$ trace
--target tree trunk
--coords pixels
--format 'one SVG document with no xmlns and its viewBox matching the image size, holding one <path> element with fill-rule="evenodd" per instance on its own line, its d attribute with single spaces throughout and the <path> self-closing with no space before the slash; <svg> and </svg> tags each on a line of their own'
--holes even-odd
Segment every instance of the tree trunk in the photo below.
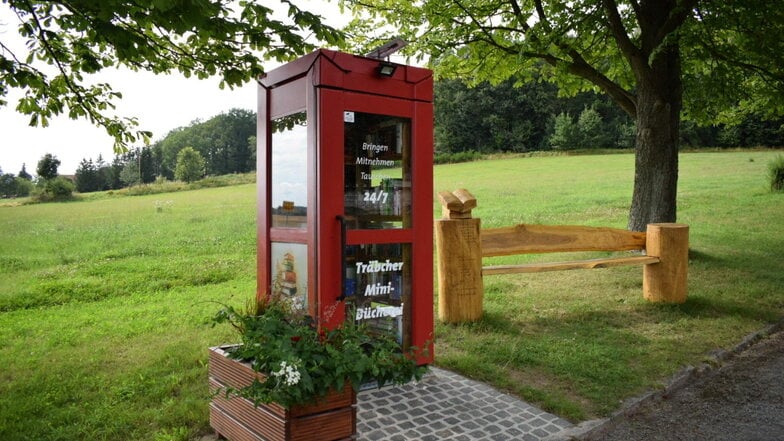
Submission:
<svg viewBox="0 0 784 441">
<path fill-rule="evenodd" d="M 647 223 L 676 222 L 676 203 L 678 172 L 678 148 L 680 113 L 682 102 L 682 88 L 679 49 L 676 41 L 658 50 L 648 68 L 635 72 L 637 77 L 637 94 L 635 172 L 634 187 L 629 217 L 628 228 L 633 231 L 645 231 Z"/>
</svg>

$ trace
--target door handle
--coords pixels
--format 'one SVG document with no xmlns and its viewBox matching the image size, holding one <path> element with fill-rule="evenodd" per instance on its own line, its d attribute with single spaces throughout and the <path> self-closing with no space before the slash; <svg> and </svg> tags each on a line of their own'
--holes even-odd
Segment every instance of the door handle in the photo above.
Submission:
<svg viewBox="0 0 784 441">
<path fill-rule="evenodd" d="M 339 301 L 344 301 L 346 297 L 346 258 L 347 224 L 347 218 L 342 215 L 337 215 L 336 218 L 340 223 L 341 229 L 340 239 L 341 253 L 341 281 L 340 294 L 336 300 Z"/>
</svg>

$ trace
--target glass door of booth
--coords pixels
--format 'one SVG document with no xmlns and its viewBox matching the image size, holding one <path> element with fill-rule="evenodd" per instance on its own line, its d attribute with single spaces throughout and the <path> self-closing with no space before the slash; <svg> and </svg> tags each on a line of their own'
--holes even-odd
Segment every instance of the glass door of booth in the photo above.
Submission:
<svg viewBox="0 0 784 441">
<path fill-rule="evenodd" d="M 352 307 L 353 319 L 383 333 L 392 334 L 403 346 L 410 343 L 411 314 L 412 254 L 409 231 L 412 221 L 412 198 L 414 187 L 412 176 L 412 120 L 407 117 L 352 110 L 345 110 L 343 116 L 343 179 L 344 219 L 348 240 L 345 246 L 344 263 L 344 297 Z"/>
</svg>

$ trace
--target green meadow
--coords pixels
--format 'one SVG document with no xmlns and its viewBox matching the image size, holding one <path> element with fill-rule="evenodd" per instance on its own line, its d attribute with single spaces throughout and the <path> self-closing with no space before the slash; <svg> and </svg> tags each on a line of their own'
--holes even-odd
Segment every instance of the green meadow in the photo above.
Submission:
<svg viewBox="0 0 784 441">
<path fill-rule="evenodd" d="M 222 303 L 241 305 L 255 293 L 255 188 L 254 184 L 136 196 L 105 194 L 74 202 L 0 207 L 0 440 L 195 440 L 208 431 L 207 347 L 233 340 L 230 329 L 210 327 L 209 319 Z M 767 164 L 782 152 L 764 150 L 681 154 L 677 221 L 690 225 L 689 300 L 683 305 L 654 305 L 642 300 L 642 268 L 631 267 L 486 277 L 485 282 L 485 316 L 479 323 L 436 326 L 436 364 L 486 382 L 575 422 L 609 414 L 625 400 L 660 386 L 678 369 L 707 361 L 710 351 L 733 348 L 743 337 L 784 316 L 784 194 L 768 191 Z M 488 227 L 527 223 L 566 224 L 624 227 L 632 191 L 633 155 L 511 157 L 435 167 L 435 190 L 469 189 L 479 200 L 474 213 Z M 497 262 L 562 259 L 567 256 L 500 257 Z"/>
</svg>

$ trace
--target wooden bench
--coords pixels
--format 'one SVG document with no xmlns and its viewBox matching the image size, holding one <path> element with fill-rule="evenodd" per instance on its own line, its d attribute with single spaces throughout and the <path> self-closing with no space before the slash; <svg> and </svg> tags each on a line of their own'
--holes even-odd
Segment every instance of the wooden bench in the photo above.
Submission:
<svg viewBox="0 0 784 441">
<path fill-rule="evenodd" d="M 516 226 L 481 230 L 481 257 L 488 257 L 525 254 L 602 251 L 646 251 L 646 233 L 603 227 L 559 226 L 522 224 Z M 658 256 L 639 255 L 556 262 L 513 265 L 483 266 L 482 275 L 489 275 L 582 269 L 589 269 L 628 265 L 644 265 L 661 262 Z"/>
<path fill-rule="evenodd" d="M 443 209 L 443 218 L 435 221 L 439 287 L 439 319 L 448 322 L 472 321 L 482 317 L 483 276 L 579 269 L 589 269 L 631 265 L 643 265 L 643 297 L 652 302 L 682 303 L 686 300 L 688 261 L 688 226 L 683 224 L 665 223 L 649 224 L 645 232 L 634 232 L 615 228 L 576 226 L 562 226 L 523 224 L 509 227 L 480 230 L 480 219 L 471 217 L 471 210 L 476 207 L 476 200 L 467 190 L 462 189 L 454 192 L 440 192 L 439 196 Z M 639 251 L 640 255 L 629 255 L 569 261 L 483 266 L 482 259 L 486 257 L 528 254 L 582 252 L 591 251 Z"/>
</svg>

